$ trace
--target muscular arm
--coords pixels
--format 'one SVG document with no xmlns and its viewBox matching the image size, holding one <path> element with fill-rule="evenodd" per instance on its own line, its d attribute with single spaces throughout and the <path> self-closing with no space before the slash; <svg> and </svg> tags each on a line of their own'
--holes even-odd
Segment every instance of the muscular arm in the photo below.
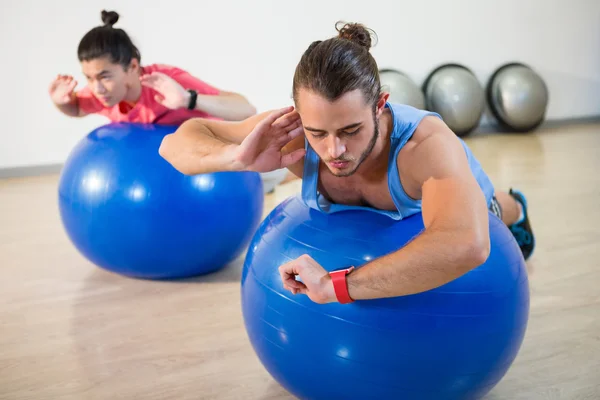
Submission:
<svg viewBox="0 0 600 400">
<path fill-rule="evenodd" d="M 266 112 L 239 122 L 220 121 L 197 118 L 191 119 L 181 124 L 175 133 L 165 136 L 159 149 L 159 154 L 175 168 L 184 174 L 191 175 L 221 171 L 231 171 L 237 167 L 229 155 L 234 145 L 239 145 L 252 130 L 268 113 Z"/>
<path fill-rule="evenodd" d="M 187 120 L 172 134 L 165 136 L 159 149 L 159 154 L 175 168 L 186 175 L 224 171 L 237 171 L 243 168 L 235 157 L 236 150 L 253 131 L 260 122 L 270 120 L 281 121 L 274 118 L 281 110 L 277 112 L 265 112 L 251 117 L 239 122 L 210 120 L 199 118 Z M 284 158 L 296 158 L 297 151 L 303 148 L 303 137 L 299 136 L 288 143 L 280 151 Z M 301 160 L 288 166 L 296 175 L 301 174 L 303 164 Z"/>
<path fill-rule="evenodd" d="M 414 136 L 416 143 L 408 152 L 400 165 L 402 174 L 408 177 L 407 181 L 415 183 L 422 196 L 422 211 L 425 228 L 424 232 L 403 248 L 371 262 L 356 270 L 347 276 L 349 294 L 354 299 L 367 299 L 408 295 L 434 289 L 455 279 L 486 261 L 489 251 L 488 212 L 484 195 L 471 173 L 463 147 L 453 133 L 441 122 L 432 119 L 423 122 Z"/>
</svg>

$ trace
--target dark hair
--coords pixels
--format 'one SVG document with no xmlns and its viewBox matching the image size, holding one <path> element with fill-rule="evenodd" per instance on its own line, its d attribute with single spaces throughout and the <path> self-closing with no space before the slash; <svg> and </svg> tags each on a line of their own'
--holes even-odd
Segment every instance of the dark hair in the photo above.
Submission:
<svg viewBox="0 0 600 400">
<path fill-rule="evenodd" d="M 141 63 L 141 56 L 139 51 L 125 31 L 119 28 L 113 28 L 113 26 L 118 20 L 120 16 L 116 12 L 102 10 L 101 15 L 102 21 L 105 25 L 96 27 L 87 32 L 81 40 L 78 47 L 78 55 L 79 61 L 88 61 L 103 57 L 109 57 L 112 63 L 119 64 L 126 68 L 129 66 L 132 59 L 136 59 Z"/>
<path fill-rule="evenodd" d="M 297 102 L 298 89 L 305 88 L 314 91 L 333 101 L 349 91 L 360 89 L 365 96 L 365 100 L 375 107 L 381 90 L 378 68 L 375 60 L 369 52 L 372 43 L 371 36 L 374 32 L 361 24 L 337 22 L 336 27 L 338 36 L 322 41 L 314 41 L 304 53 L 296 69 L 293 84 L 293 97 Z M 339 28 L 340 23 L 344 25 Z"/>
</svg>

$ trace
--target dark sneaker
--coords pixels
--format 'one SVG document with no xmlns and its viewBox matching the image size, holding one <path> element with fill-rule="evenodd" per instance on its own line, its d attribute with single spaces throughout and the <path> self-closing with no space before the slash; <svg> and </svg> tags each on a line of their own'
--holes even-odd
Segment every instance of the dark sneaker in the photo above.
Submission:
<svg viewBox="0 0 600 400">
<path fill-rule="evenodd" d="M 523 211 L 523 218 L 510 226 L 509 227 L 517 242 L 522 252 L 526 261 L 530 257 L 533 252 L 535 245 L 535 240 L 533 232 L 531 228 L 527 210 L 527 201 L 524 195 L 520 192 L 516 190 L 510 189 L 509 194 L 517 201 L 521 204 Z"/>
</svg>

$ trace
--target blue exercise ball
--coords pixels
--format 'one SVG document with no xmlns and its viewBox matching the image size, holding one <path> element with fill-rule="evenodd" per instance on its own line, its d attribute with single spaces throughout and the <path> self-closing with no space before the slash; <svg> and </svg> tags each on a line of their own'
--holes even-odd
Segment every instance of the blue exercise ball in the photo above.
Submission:
<svg viewBox="0 0 600 400">
<path fill-rule="evenodd" d="M 457 279 L 431 291 L 402 297 L 320 305 L 313 302 L 305 295 L 294 295 L 283 288 L 278 266 L 307 253 L 329 271 L 357 266 L 401 248 L 424 230 L 421 213 L 399 221 L 369 210 L 352 210 L 328 215 L 307 207 L 298 196 L 286 200 L 272 211 L 259 227 L 250 245 L 244 266 L 241 286 L 243 318 L 250 342 L 267 371 L 289 392 L 301 399 L 417 399 L 476 399 L 486 394 L 502 379 L 517 355 L 525 334 L 529 312 L 529 288 L 524 259 L 511 233 L 498 218 L 490 213 L 491 254 L 485 263 Z"/>
<path fill-rule="evenodd" d="M 176 127 L 116 123 L 103 126 L 91 132 L 76 145 L 66 161 L 59 180 L 59 211 L 66 233 L 76 248 L 90 261 L 100 267 L 126 276 L 149 279 L 181 278 L 209 273 L 220 269 L 243 253 L 262 219 L 264 195 L 259 174 L 252 172 L 224 172 L 186 176 L 175 169 L 157 153 L 163 137 L 175 131 Z"/>
</svg>

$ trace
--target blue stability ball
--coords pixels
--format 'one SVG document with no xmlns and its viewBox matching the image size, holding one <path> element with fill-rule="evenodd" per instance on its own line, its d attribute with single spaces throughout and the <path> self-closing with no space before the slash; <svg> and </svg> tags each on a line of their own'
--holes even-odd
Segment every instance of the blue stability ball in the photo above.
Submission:
<svg viewBox="0 0 600 400">
<path fill-rule="evenodd" d="M 68 157 L 59 182 L 59 204 L 60 214 L 66 233 L 78 250 L 93 263 L 108 270 L 128 276 L 151 279 L 178 278 L 203 274 L 218 270 L 241 254 L 249 243 L 261 220 L 263 209 L 262 183 L 259 174 L 250 172 L 226 172 L 187 176 L 174 169 L 158 152 L 163 136 L 173 132 L 177 127 L 128 124 L 110 124 L 94 130 L 79 142 Z"/>
<path fill-rule="evenodd" d="M 529 311 L 528 279 L 523 257 L 511 233 L 499 219 L 490 213 L 491 254 L 484 264 L 446 285 L 424 293 L 395 298 L 360 301 L 345 305 L 334 303 L 322 305 L 314 303 L 305 295 L 294 295 L 282 288 L 278 266 L 307 253 L 329 271 L 353 265 L 358 266 L 402 247 L 424 229 L 421 213 L 400 221 L 369 211 L 348 211 L 327 215 L 308 208 L 299 198 L 290 198 L 275 208 L 260 226 L 250 245 L 242 276 L 242 304 L 244 321 L 251 344 L 266 369 L 285 389 L 301 399 L 445 399 L 473 399 L 482 397 L 500 381 L 516 357 L 525 334 Z"/>
</svg>

